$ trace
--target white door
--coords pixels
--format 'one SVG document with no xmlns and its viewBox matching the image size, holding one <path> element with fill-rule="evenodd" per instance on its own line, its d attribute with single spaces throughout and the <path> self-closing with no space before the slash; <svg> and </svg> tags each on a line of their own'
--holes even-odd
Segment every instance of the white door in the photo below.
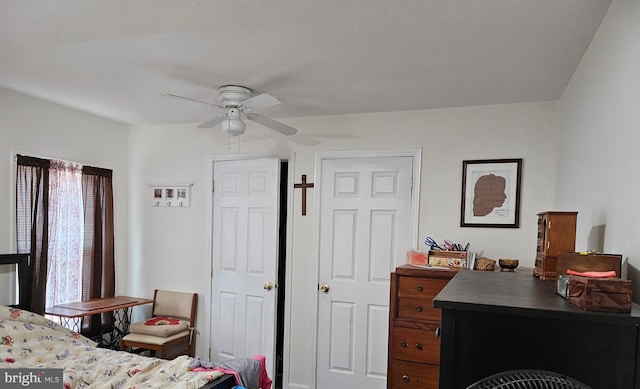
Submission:
<svg viewBox="0 0 640 389">
<path fill-rule="evenodd" d="M 278 237 L 279 159 L 278 158 L 214 162 L 213 229 L 212 342 L 212 360 L 217 361 L 240 357 L 250 357 L 254 355 L 265 355 L 269 376 L 274 377 L 276 304 Z"/>
<path fill-rule="evenodd" d="M 386 388 L 389 287 L 390 274 L 396 266 L 405 263 L 406 251 L 414 246 L 415 238 L 411 236 L 411 195 L 413 158 L 409 157 L 323 160 L 321 164 L 319 287 L 318 298 L 317 389 L 342 388 Z"/>
</svg>

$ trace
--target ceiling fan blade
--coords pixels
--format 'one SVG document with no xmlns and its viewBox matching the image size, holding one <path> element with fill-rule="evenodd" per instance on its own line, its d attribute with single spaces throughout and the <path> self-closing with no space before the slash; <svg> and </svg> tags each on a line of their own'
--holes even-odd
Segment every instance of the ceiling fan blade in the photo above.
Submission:
<svg viewBox="0 0 640 389">
<path fill-rule="evenodd" d="M 218 108 L 223 108 L 223 107 L 217 104 L 187 97 L 182 96 L 169 93 L 161 93 L 161 95 L 168 97 L 185 100 L 207 105 L 208 106 Z"/>
<path fill-rule="evenodd" d="M 202 123 L 197 127 L 201 128 L 211 128 L 222 122 L 226 119 L 227 119 L 228 115 L 227 113 L 223 113 L 223 114 L 218 115 L 206 122 Z"/>
<path fill-rule="evenodd" d="M 281 102 L 275 97 L 271 95 L 267 94 L 263 94 L 256 96 L 252 97 L 239 104 L 245 108 L 250 110 L 254 110 L 280 104 Z"/>
<path fill-rule="evenodd" d="M 294 128 L 279 122 L 257 114 L 252 112 L 246 113 L 247 119 L 254 121 L 260 124 L 287 136 L 292 135 L 297 133 L 297 129 Z"/>
</svg>

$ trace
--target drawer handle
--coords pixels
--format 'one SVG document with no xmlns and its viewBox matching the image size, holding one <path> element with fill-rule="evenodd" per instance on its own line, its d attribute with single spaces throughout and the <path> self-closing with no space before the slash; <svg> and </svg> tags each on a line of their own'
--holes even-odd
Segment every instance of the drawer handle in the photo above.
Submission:
<svg viewBox="0 0 640 389">
<path fill-rule="evenodd" d="M 422 312 L 422 307 L 420 306 L 416 306 L 416 311 L 418 312 Z"/>
<path fill-rule="evenodd" d="M 441 336 L 441 331 L 440 327 L 437 327 L 435 331 L 435 334 L 437 338 L 440 338 Z"/>
<path fill-rule="evenodd" d="M 400 345 L 402 348 L 406 348 L 407 347 L 407 343 L 404 341 L 403 340 L 400 344 Z"/>
<path fill-rule="evenodd" d="M 424 290 L 422 285 L 419 285 L 416 287 L 417 291 L 422 292 Z"/>
<path fill-rule="evenodd" d="M 406 374 L 402 376 L 402 380 L 406 383 L 407 383 L 411 380 L 409 378 Z"/>
<path fill-rule="evenodd" d="M 416 343 L 415 345 L 416 349 L 421 350 L 423 349 L 422 345 L 420 343 Z"/>
</svg>

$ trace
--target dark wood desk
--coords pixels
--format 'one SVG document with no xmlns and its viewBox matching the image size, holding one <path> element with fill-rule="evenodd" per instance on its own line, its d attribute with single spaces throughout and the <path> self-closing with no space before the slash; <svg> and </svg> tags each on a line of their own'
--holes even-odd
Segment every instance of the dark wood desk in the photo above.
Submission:
<svg viewBox="0 0 640 389">
<path fill-rule="evenodd" d="M 554 371 L 574 378 L 596 389 L 625 388 L 640 388 L 637 376 L 639 364 L 638 350 L 639 342 L 640 307 L 634 303 L 631 314 L 615 314 L 583 311 L 555 293 L 554 281 L 542 281 L 526 273 L 460 271 L 434 299 L 434 306 L 442 309 L 440 388 L 463 388 L 487 376 L 503 371 L 519 369 L 538 369 Z"/>
<path fill-rule="evenodd" d="M 136 306 L 153 303 L 154 299 L 149 299 L 126 296 L 111 297 L 94 299 L 57 305 L 45 309 L 45 314 L 59 317 L 60 324 L 77 332 L 81 332 L 82 326 L 82 321 L 84 317 L 107 312 L 113 312 L 114 318 L 114 325 L 102 331 L 98 341 L 101 345 L 112 348 L 118 348 L 119 341 L 128 331 L 131 315 L 131 309 Z M 108 340 L 103 340 L 105 332 L 110 335 Z"/>
</svg>

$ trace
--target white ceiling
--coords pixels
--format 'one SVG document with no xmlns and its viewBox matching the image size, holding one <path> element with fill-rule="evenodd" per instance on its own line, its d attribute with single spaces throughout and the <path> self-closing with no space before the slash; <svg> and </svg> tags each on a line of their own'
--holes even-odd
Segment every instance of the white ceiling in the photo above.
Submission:
<svg viewBox="0 0 640 389">
<path fill-rule="evenodd" d="M 161 91 L 216 102 L 218 86 L 234 83 L 254 89 L 254 94 L 269 93 L 279 98 L 283 104 L 259 111 L 264 115 L 279 118 L 413 110 L 506 103 L 553 100 L 560 97 L 612 0 L 207 0 L 0 0 L 0 86 L 130 124 L 158 124 L 202 122 L 220 112 L 206 106 L 160 96 Z"/>
</svg>

